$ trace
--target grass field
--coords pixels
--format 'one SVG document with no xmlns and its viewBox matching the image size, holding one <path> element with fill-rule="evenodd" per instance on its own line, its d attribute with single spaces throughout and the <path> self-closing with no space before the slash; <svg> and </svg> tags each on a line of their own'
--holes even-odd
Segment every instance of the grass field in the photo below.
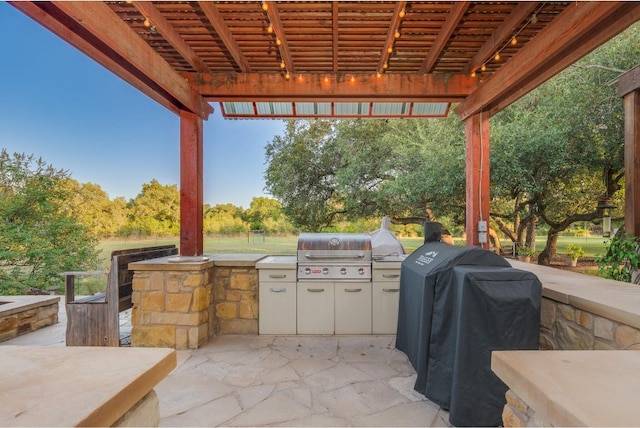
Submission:
<svg viewBox="0 0 640 428">
<path fill-rule="evenodd" d="M 298 236 L 264 236 L 257 235 L 250 237 L 224 236 L 204 238 L 204 254 L 218 254 L 259 253 L 271 255 L 296 255 Z M 102 241 L 100 247 L 105 265 L 109 262 L 111 250 L 160 245 L 179 244 L 179 237 L 171 238 L 145 239 L 111 239 Z M 598 236 L 585 238 L 581 237 L 560 237 L 558 243 L 558 253 L 561 254 L 565 252 L 566 245 L 571 244 L 579 245 L 585 250 L 585 257 L 591 257 L 604 254 L 609 243 L 609 239 Z M 423 238 L 399 238 L 408 254 L 423 244 Z M 542 236 L 537 238 L 536 249 L 539 253 L 544 247 L 546 236 Z M 461 239 L 456 239 L 456 244 L 465 245 Z M 507 245 L 506 241 L 503 245 Z"/>
</svg>

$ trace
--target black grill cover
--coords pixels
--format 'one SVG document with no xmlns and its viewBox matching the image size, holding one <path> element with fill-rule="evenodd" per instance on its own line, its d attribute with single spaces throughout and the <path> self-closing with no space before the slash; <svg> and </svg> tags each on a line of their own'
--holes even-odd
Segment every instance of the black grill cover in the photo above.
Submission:
<svg viewBox="0 0 640 428">
<path fill-rule="evenodd" d="M 541 283 L 534 274 L 513 268 L 503 257 L 477 247 L 458 247 L 436 242 L 425 244 L 407 257 L 401 267 L 399 312 L 396 347 L 407 355 L 417 373 L 414 389 L 445 409 L 449 410 L 450 423 L 456 426 L 496 426 L 501 424 L 501 416 L 507 388 L 491 370 L 490 364 L 492 350 L 525 349 L 538 349 L 541 296 Z"/>
</svg>

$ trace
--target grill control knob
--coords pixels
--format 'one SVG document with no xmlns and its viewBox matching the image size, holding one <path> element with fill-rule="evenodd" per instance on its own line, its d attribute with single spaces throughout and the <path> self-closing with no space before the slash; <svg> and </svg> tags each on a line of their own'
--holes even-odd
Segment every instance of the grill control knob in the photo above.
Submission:
<svg viewBox="0 0 640 428">
<path fill-rule="evenodd" d="M 360 275 L 364 275 L 365 273 L 365 268 L 361 267 L 358 270 L 358 274 Z"/>
<path fill-rule="evenodd" d="M 304 270 L 305 275 L 307 275 L 311 274 L 311 269 L 308 267 L 307 266 Z"/>
<path fill-rule="evenodd" d="M 347 273 L 347 269 L 343 267 L 340 269 L 340 273 L 343 275 L 346 275 Z"/>
<path fill-rule="evenodd" d="M 325 275 L 328 275 L 329 273 L 329 269 L 326 267 L 322 269 L 322 273 Z"/>
</svg>

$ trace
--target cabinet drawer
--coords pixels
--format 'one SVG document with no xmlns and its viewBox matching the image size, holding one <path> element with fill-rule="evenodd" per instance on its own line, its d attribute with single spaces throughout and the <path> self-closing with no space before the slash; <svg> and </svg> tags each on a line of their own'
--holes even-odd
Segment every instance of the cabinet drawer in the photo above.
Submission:
<svg viewBox="0 0 640 428">
<path fill-rule="evenodd" d="M 335 334 L 372 334 L 372 307 L 371 282 L 335 283 Z"/>
<path fill-rule="evenodd" d="M 298 283 L 297 290 L 297 334 L 334 334 L 334 286 L 332 282 L 312 282 Z"/>
<path fill-rule="evenodd" d="M 259 285 L 259 334 L 296 334 L 296 283 L 283 283 L 279 284 L 273 283 L 265 282 Z"/>
<path fill-rule="evenodd" d="M 259 282 L 296 282 L 296 269 L 259 269 Z"/>
<path fill-rule="evenodd" d="M 379 281 L 390 282 L 399 281 L 400 277 L 400 270 L 392 269 L 374 269 L 372 272 L 372 278 L 374 282 Z"/>
</svg>

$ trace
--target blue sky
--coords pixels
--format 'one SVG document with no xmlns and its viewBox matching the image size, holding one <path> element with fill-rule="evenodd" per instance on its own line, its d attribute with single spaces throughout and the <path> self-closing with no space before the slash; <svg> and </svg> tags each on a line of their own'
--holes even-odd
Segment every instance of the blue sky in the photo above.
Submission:
<svg viewBox="0 0 640 428">
<path fill-rule="evenodd" d="M 169 111 L 8 4 L 0 1 L 0 38 L 3 42 L 3 62 L 0 66 L 0 148 L 41 157 L 56 168 L 68 170 L 73 178 L 82 183 L 90 182 L 100 185 L 112 199 L 121 195 L 130 200 L 140 192 L 142 184 L 156 179 L 163 184 L 179 184 L 179 117 Z M 265 169 L 264 146 L 284 130 L 284 122 L 274 120 L 224 120 L 218 104 L 213 104 L 215 112 L 204 124 L 204 202 L 211 204 L 230 203 L 248 208 L 252 197 L 265 196 L 263 174 Z"/>
</svg>

